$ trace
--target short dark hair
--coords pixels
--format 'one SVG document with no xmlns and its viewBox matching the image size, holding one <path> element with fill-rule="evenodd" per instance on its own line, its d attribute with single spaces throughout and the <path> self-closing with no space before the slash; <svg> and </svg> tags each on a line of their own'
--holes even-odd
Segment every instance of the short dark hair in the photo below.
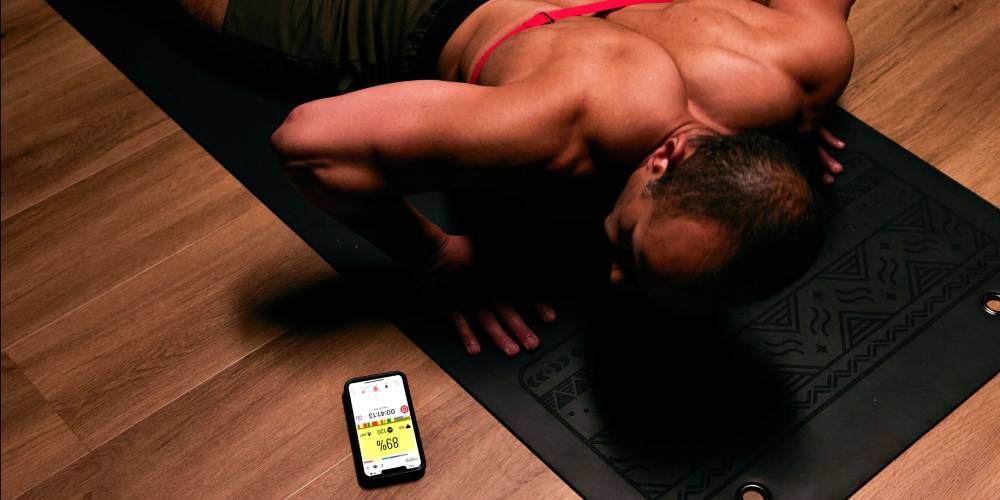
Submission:
<svg viewBox="0 0 1000 500">
<path fill-rule="evenodd" d="M 647 192 L 658 200 L 654 218 L 685 216 L 713 220 L 729 232 L 732 255 L 725 264 L 702 274 L 692 282 L 683 285 L 685 295 L 716 301 L 722 307 L 748 302 L 772 294 L 798 277 L 812 264 L 823 242 L 825 210 L 812 176 L 805 173 L 802 158 L 788 142 L 760 132 L 750 131 L 732 135 L 705 135 L 694 139 L 695 152 L 684 161 L 647 186 Z"/>
</svg>

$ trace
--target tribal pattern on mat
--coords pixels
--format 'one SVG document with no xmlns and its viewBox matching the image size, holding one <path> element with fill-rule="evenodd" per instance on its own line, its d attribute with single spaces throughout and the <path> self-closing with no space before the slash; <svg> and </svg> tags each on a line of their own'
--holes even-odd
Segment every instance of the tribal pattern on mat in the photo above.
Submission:
<svg viewBox="0 0 1000 500">
<path fill-rule="evenodd" d="M 853 175 L 836 189 L 830 241 L 813 270 L 778 298 L 733 313 L 738 327 L 734 334 L 764 357 L 779 375 L 792 405 L 791 425 L 785 435 L 797 430 L 904 345 L 918 336 L 960 297 L 1000 268 L 1000 247 L 992 238 L 867 156 L 855 153 L 846 156 L 844 162 Z M 599 418 L 584 363 L 585 347 L 575 335 L 521 370 L 520 385 L 643 495 L 648 497 L 700 498 L 713 496 L 785 436 L 780 436 L 756 449 L 693 467 L 671 469 L 630 458 Z"/>
</svg>

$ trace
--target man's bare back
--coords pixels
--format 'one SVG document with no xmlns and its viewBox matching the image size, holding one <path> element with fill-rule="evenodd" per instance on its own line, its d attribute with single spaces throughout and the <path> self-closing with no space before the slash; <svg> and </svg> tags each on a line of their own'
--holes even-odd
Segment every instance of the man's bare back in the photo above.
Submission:
<svg viewBox="0 0 1000 500">
<path fill-rule="evenodd" d="M 798 233 L 811 232 L 815 225 L 815 198 L 782 145 L 751 135 L 728 141 L 723 138 L 749 130 L 782 127 L 806 132 L 843 90 L 850 76 L 854 50 L 845 20 L 853 0 L 774 0 L 767 6 L 745 0 L 684 0 L 627 6 L 601 17 L 575 17 L 523 31 L 497 46 L 474 85 L 466 81 L 489 47 L 536 13 L 587 3 L 583 0 L 550 1 L 490 0 L 471 13 L 451 35 L 438 57 L 438 80 L 402 81 L 299 105 L 274 134 L 273 141 L 290 177 L 310 199 L 418 275 L 454 283 L 476 265 L 473 244 L 465 237 L 446 234 L 402 199 L 408 193 L 472 186 L 506 189 L 606 173 L 630 177 L 605 222 L 608 238 L 622 253 L 612 266 L 611 282 L 630 280 L 661 303 L 697 307 L 719 283 L 757 282 L 730 268 L 761 266 L 743 262 Z M 538 345 L 538 339 L 502 298 L 482 297 L 491 305 L 475 304 L 467 311 L 502 350 L 509 354 Z M 452 317 L 468 351 L 480 350 L 465 315 L 458 310 Z M 218 9 L 188 9 L 218 20 Z M 724 205 L 732 205 L 723 219 L 715 216 Z M 202 5 L 225 0 L 181 0 Z M 541 307 L 542 316 L 552 318 L 552 310 Z"/>
<path fill-rule="evenodd" d="M 791 124 L 801 131 L 813 129 L 824 108 L 838 97 L 849 80 L 853 59 L 853 44 L 846 26 L 846 7 L 832 2 L 814 11 L 806 5 L 782 11 L 747 0 L 679 0 L 669 3 L 633 5 L 613 12 L 602 18 L 578 17 L 524 32 L 500 45 L 490 58 L 479 80 L 484 85 L 502 85 L 533 80 L 544 81 L 547 73 L 560 73 L 555 92 L 573 95 L 573 88 L 584 87 L 588 96 L 602 94 L 615 97 L 597 120 L 610 131 L 627 121 L 630 139 L 658 142 L 663 131 L 675 128 L 688 118 L 682 111 L 719 133 Z M 477 9 L 458 29 L 443 50 L 438 67 L 442 79 L 464 82 L 489 45 L 535 13 L 577 5 L 581 1 L 542 2 L 526 0 L 494 0 Z M 636 122 L 649 122 L 647 128 Z"/>
<path fill-rule="evenodd" d="M 843 91 L 850 76 L 854 48 L 846 24 L 846 2 L 825 2 L 810 9 L 807 1 L 786 7 L 780 3 L 772 8 L 747 0 L 678 0 L 668 3 L 640 4 L 613 11 L 602 18 L 578 17 L 524 32 L 497 47 L 479 80 L 485 85 L 503 85 L 540 77 L 548 71 L 584 78 L 589 88 L 609 81 L 608 93 L 623 96 L 622 84 L 634 79 L 645 83 L 626 87 L 644 101 L 634 106 L 647 110 L 655 104 L 667 108 L 686 107 L 695 117 L 723 133 L 793 121 L 805 129 L 822 110 Z M 587 3 L 576 0 L 545 2 L 525 0 L 494 0 L 477 9 L 452 36 L 439 58 L 439 73 L 444 80 L 464 81 L 490 44 L 535 13 Z"/>
</svg>

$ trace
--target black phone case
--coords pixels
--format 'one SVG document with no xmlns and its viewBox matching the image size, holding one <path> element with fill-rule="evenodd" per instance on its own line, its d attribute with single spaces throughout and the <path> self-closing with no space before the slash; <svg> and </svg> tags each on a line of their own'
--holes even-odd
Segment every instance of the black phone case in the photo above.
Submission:
<svg viewBox="0 0 1000 500">
<path fill-rule="evenodd" d="M 342 395 L 345 419 L 352 450 L 352 455 L 355 467 L 356 477 L 360 486 L 364 488 L 372 488 L 416 480 L 424 476 L 427 463 L 420 436 L 418 421 L 409 388 L 407 376 L 399 371 L 392 371 L 351 378 L 345 382 Z M 358 438 L 353 417 L 354 413 L 348 390 L 349 384 L 375 379 L 389 377 L 397 374 L 402 378 L 404 390 L 408 406 L 418 451 L 421 461 L 420 467 L 390 474 L 385 474 L 375 477 L 370 477 L 364 474 Z"/>
</svg>

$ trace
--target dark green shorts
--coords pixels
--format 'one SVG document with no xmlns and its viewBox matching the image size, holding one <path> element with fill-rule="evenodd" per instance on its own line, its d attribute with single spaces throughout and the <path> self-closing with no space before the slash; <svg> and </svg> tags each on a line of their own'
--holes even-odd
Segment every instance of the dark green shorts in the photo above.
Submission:
<svg viewBox="0 0 1000 500">
<path fill-rule="evenodd" d="M 448 38 L 467 16 L 486 0 L 230 0 L 223 25 L 224 33 L 272 50 L 324 79 L 332 79 L 337 91 L 343 92 L 381 83 L 418 78 L 434 78 L 437 58 Z"/>
</svg>

